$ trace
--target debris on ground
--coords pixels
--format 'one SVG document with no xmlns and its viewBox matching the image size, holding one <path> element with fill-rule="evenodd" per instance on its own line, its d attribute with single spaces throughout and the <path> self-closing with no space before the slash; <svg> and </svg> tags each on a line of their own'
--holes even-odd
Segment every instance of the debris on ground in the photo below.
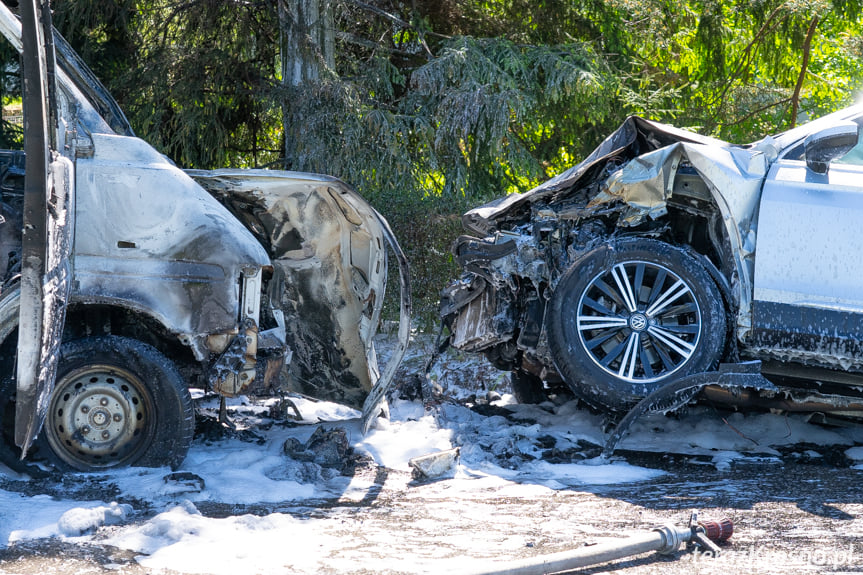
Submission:
<svg viewBox="0 0 863 575">
<path fill-rule="evenodd" d="M 304 445 L 295 437 L 287 438 L 283 445 L 283 453 L 295 460 L 314 464 L 324 468 L 334 469 L 341 473 L 351 470 L 360 458 L 356 454 L 350 443 L 346 429 L 339 427 L 327 429 L 323 426 L 318 426 Z"/>
<path fill-rule="evenodd" d="M 416 481 L 428 481 L 452 476 L 455 472 L 458 463 L 460 452 L 460 448 L 455 448 L 413 458 L 408 461 L 409 468 L 412 468 L 412 475 Z"/>
<path fill-rule="evenodd" d="M 331 403 L 296 399 L 303 422 L 274 421 L 270 415 L 277 398 L 235 397 L 225 403 L 235 431 L 217 425 L 218 397 L 195 398 L 197 414 L 213 417 L 212 434 L 197 437 L 177 476 L 162 469 L 124 468 L 94 475 L 68 474 L 63 477 L 27 478 L 0 468 L 0 572 L 41 573 L 114 569 L 126 575 L 166 572 L 236 575 L 291 573 L 435 573 L 480 568 L 604 543 L 645 525 L 684 524 L 692 507 L 733 518 L 737 532 L 717 560 L 695 552 L 678 560 L 647 554 L 622 560 L 602 569 L 632 575 L 745 572 L 760 575 L 814 571 L 827 560 L 846 571 L 859 567 L 863 455 L 863 428 L 818 426 L 802 414 L 736 413 L 701 405 L 668 416 L 651 412 L 638 419 L 611 458 L 598 457 L 607 438 L 606 417 L 576 400 L 517 405 L 508 389 L 508 377 L 496 382 L 483 362 L 453 353 L 443 357 L 433 376 L 446 392 L 436 403 L 392 397 L 390 419 L 363 436 L 359 412 Z M 79 537 L 64 536 L 56 522 L 69 509 L 108 506 L 111 501 L 131 505 L 135 513 L 122 525 L 106 525 Z M 412 477 L 411 459 L 460 448 L 454 477 L 419 482 Z M 284 541 L 316 553 L 284 554 Z M 495 389 L 503 398 L 487 404 L 475 400 Z M 265 439 L 263 446 L 249 442 L 249 430 Z M 343 467 L 326 467 L 314 461 L 325 462 L 349 462 Z M 205 486 L 200 492 L 177 490 L 194 488 L 198 477 Z M 289 451 L 304 461 L 282 451 L 289 438 Z"/>
<path fill-rule="evenodd" d="M 166 485 L 170 486 L 174 494 L 192 492 L 196 493 L 201 492 L 205 489 L 205 480 L 197 474 L 189 472 L 173 472 L 162 478 Z"/>
<path fill-rule="evenodd" d="M 250 443 L 262 444 L 266 441 L 262 436 L 250 429 L 240 428 L 223 424 L 218 418 L 200 411 L 196 414 L 195 429 L 195 439 L 200 439 L 210 443 L 233 438 Z"/>
</svg>

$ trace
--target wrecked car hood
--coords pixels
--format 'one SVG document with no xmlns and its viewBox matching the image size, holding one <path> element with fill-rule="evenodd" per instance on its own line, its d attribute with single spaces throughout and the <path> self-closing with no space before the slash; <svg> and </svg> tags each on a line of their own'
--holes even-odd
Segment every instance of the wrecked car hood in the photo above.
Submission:
<svg viewBox="0 0 863 575">
<path fill-rule="evenodd" d="M 513 194 L 467 212 L 462 219 L 466 229 L 488 236 L 500 229 L 511 228 L 529 221 L 532 212 L 548 207 L 560 218 L 577 219 L 605 212 L 617 212 L 617 225 L 622 228 L 638 226 L 648 219 L 658 219 L 666 214 L 667 201 L 673 192 L 678 171 L 684 165 L 702 178 L 721 213 L 734 256 L 733 267 L 740 288 L 737 292 L 738 325 L 743 335 L 751 324 L 750 305 L 753 289 L 755 234 L 761 186 L 771 163 L 776 160 L 779 147 L 770 136 L 751 145 L 739 146 L 640 118 L 630 117 L 581 163 L 524 194 Z"/>
<path fill-rule="evenodd" d="M 271 311 L 284 314 L 287 342 L 293 356 L 285 374 L 289 390 L 363 409 L 367 427 L 377 412 L 407 346 L 409 334 L 410 298 L 406 259 L 385 219 L 351 188 L 336 178 L 321 175 L 267 170 L 188 171 L 188 174 L 229 209 L 255 236 L 268 252 L 274 270 L 267 294 Z M 380 376 L 373 340 L 383 304 L 387 275 L 387 244 L 398 259 L 402 291 L 399 341 L 384 374 Z"/>
<path fill-rule="evenodd" d="M 643 153 L 679 142 L 695 143 L 722 148 L 732 146 L 725 142 L 631 115 L 615 132 L 610 135 L 583 161 L 526 193 L 514 193 L 468 211 L 463 217 L 463 225 L 468 231 L 482 235 L 487 235 L 496 229 L 498 222 L 519 213 L 521 209 L 533 203 L 541 201 L 552 203 L 567 192 L 577 187 L 580 182 L 596 176 L 609 158 L 620 155 L 624 161 Z"/>
</svg>

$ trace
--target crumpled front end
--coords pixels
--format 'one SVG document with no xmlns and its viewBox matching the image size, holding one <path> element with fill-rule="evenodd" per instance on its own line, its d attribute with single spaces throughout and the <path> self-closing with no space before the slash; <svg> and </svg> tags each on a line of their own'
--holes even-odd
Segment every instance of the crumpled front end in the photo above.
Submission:
<svg viewBox="0 0 863 575">
<path fill-rule="evenodd" d="M 398 247 L 384 219 L 346 184 L 334 178 L 309 174 L 260 170 L 222 171 L 188 173 L 230 210 L 256 237 L 269 253 L 274 271 L 264 287 L 263 323 L 277 323 L 285 326 L 287 344 L 292 353 L 283 384 L 284 389 L 360 408 L 380 378 L 373 342 L 383 303 L 387 274 L 386 245 Z M 408 342 L 405 329 L 404 346 Z M 392 358 L 398 365 L 399 356 Z"/>
<path fill-rule="evenodd" d="M 546 341 L 546 306 L 561 276 L 582 254 L 611 239 L 627 236 L 661 237 L 673 244 L 690 246 L 723 287 L 730 308 L 737 314 L 738 336 L 750 326 L 754 242 L 760 185 L 777 153 L 769 138 L 754 146 L 740 147 L 632 116 L 582 162 L 525 194 L 512 194 L 466 212 L 463 218 L 464 229 L 477 236 L 461 236 L 452 251 L 466 273 L 443 291 L 441 314 L 450 329 L 450 343 L 460 349 L 483 352 L 499 369 L 520 369 L 550 382 L 559 379 Z"/>
</svg>

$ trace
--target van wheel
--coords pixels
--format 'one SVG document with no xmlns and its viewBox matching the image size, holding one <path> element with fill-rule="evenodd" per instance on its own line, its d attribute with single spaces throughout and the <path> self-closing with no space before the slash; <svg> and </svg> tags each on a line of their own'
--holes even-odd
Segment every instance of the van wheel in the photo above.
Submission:
<svg viewBox="0 0 863 575">
<path fill-rule="evenodd" d="M 120 466 L 177 467 L 183 460 L 192 441 L 194 430 L 194 417 L 191 397 L 182 377 L 170 361 L 154 348 L 137 340 L 115 336 L 103 336 L 72 341 L 62 345 L 55 387 L 51 397 L 42 433 L 36 443 L 38 454 L 60 469 L 91 471 Z"/>
<path fill-rule="evenodd" d="M 725 311 L 719 291 L 706 269 L 692 256 L 680 248 L 650 238 L 631 238 L 609 242 L 583 255 L 562 277 L 552 297 L 549 318 L 549 344 L 556 367 L 575 393 L 596 404 L 615 410 L 627 409 L 654 390 L 680 377 L 712 369 L 719 360 L 724 347 L 726 327 Z"/>
</svg>

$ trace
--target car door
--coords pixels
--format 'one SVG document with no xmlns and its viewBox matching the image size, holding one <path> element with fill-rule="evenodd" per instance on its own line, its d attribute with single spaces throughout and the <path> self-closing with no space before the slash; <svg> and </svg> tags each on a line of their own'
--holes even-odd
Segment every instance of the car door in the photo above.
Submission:
<svg viewBox="0 0 863 575">
<path fill-rule="evenodd" d="M 763 188 L 758 221 L 753 310 L 753 331 L 755 345 L 803 351 L 822 363 L 834 363 L 844 367 L 850 358 L 859 357 L 863 350 L 859 342 L 863 333 L 863 258 L 860 253 L 863 242 L 863 141 L 842 158 L 831 163 L 826 174 L 819 174 L 807 168 L 801 142 L 786 151 L 771 168 Z"/>
<path fill-rule="evenodd" d="M 54 84 L 55 64 L 50 9 L 47 1 L 23 0 L 19 3 L 21 26 L 20 44 L 22 48 L 21 73 L 23 81 L 24 149 L 26 160 L 24 191 L 17 374 L 15 442 L 21 448 L 23 457 L 41 428 L 54 382 L 65 315 L 65 306 L 70 290 L 70 257 L 73 210 L 73 170 L 71 161 L 58 152 L 57 92 Z"/>
</svg>

